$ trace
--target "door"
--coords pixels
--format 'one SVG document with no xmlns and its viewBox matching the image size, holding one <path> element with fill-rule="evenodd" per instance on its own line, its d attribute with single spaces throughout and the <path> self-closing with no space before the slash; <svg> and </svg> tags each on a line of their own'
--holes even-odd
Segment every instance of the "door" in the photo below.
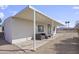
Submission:
<svg viewBox="0 0 79 59">
<path fill-rule="evenodd" d="M 47 27 L 48 31 L 48 34 L 51 34 L 51 25 L 50 24 L 46 25 L 49 27 Z"/>
</svg>

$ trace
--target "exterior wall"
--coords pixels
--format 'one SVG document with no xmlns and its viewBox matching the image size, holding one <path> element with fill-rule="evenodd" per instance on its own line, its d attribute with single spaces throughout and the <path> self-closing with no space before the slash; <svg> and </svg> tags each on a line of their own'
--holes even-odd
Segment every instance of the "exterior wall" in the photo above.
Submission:
<svg viewBox="0 0 79 59">
<path fill-rule="evenodd" d="M 12 35 L 11 26 L 12 18 L 9 18 L 5 20 L 4 23 L 4 29 L 5 41 L 6 39 L 9 43 L 13 43 L 12 42 L 11 38 L 12 40 Z"/>
<path fill-rule="evenodd" d="M 31 40 L 33 35 L 33 21 L 26 20 L 20 19 L 13 19 L 12 22 L 12 41 L 13 39 L 12 43 L 22 42 L 23 41 L 27 40 Z"/>
<path fill-rule="evenodd" d="M 28 20 L 26 19 L 27 20 L 23 19 L 17 19 L 9 18 L 6 22 L 5 20 L 4 27 L 4 32 L 6 40 L 11 43 L 16 43 L 28 40 L 32 39 L 33 35 L 33 21 Z M 47 26 L 48 24 L 40 22 L 36 22 L 36 33 L 40 33 L 42 32 L 38 32 L 38 25 L 44 25 L 44 34 L 45 32 L 48 36 L 49 35 L 48 32 L 48 27 Z M 52 24 L 51 32 L 53 35 L 54 31 L 53 30 L 54 24 Z"/>
</svg>

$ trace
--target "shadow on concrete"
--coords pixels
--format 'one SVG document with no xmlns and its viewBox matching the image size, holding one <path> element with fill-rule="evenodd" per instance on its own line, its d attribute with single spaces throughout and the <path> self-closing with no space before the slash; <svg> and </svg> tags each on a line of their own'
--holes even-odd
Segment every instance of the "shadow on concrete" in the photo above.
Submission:
<svg viewBox="0 0 79 59">
<path fill-rule="evenodd" d="M 55 50 L 57 54 L 79 54 L 79 38 L 78 37 L 74 37 L 72 38 L 68 38 L 64 40 L 60 40 L 62 41 L 59 43 L 57 43 L 53 46 L 55 46 L 54 50 Z"/>
<path fill-rule="evenodd" d="M 4 33 L 2 32 L 0 32 L 0 46 L 2 45 L 11 44 L 9 43 L 5 40 Z"/>
</svg>

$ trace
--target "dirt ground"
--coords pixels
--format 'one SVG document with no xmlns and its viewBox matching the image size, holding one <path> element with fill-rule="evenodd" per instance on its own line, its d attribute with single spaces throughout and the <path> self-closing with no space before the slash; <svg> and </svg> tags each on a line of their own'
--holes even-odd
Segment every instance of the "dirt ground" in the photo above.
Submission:
<svg viewBox="0 0 79 59">
<path fill-rule="evenodd" d="M 79 52 L 79 39 L 77 35 L 77 33 L 61 33 L 59 34 L 60 36 L 53 40 L 49 42 L 43 46 L 38 49 L 35 53 L 39 53 L 48 54 L 78 54 Z"/>
<path fill-rule="evenodd" d="M 69 33 L 60 33 L 56 34 L 59 35 L 54 39 L 50 41 L 44 45 L 38 48 L 35 52 L 33 51 L 27 50 L 23 50 L 23 49 L 18 47 L 18 46 L 10 44 L 4 40 L 3 41 L 1 37 L 0 40 L 0 54 L 78 54 L 79 52 L 79 39 L 76 32 L 75 34 L 74 32 L 72 33 L 67 32 Z"/>
</svg>

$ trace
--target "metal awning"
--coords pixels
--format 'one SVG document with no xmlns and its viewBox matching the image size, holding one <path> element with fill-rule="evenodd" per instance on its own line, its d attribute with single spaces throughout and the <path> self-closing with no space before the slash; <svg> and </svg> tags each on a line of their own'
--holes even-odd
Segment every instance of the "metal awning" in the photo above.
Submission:
<svg viewBox="0 0 79 59">
<path fill-rule="evenodd" d="M 39 11 L 31 6 L 28 6 L 22 10 L 13 17 L 16 18 L 21 19 L 32 20 L 33 22 L 33 11 L 37 12 L 36 13 L 36 21 L 38 22 L 49 23 L 53 22 L 55 25 L 60 26 L 64 24 L 61 23 L 56 21 L 50 17 L 40 11 Z"/>
</svg>

